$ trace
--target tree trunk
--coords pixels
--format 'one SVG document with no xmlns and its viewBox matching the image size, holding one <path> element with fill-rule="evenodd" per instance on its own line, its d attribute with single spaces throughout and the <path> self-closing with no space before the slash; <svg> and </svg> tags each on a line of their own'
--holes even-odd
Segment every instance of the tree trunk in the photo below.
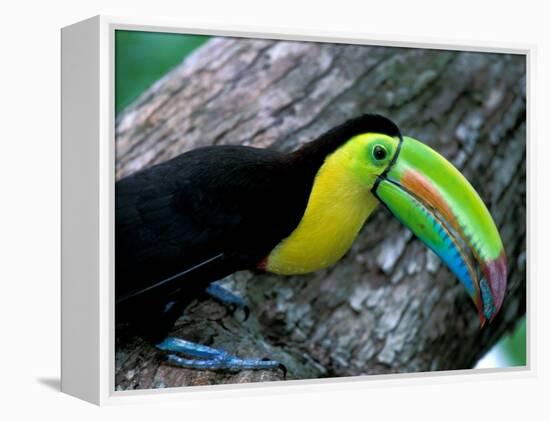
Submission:
<svg viewBox="0 0 550 421">
<path fill-rule="evenodd" d="M 226 38 L 211 40 L 148 90 L 116 119 L 116 176 L 120 178 L 194 148 L 212 144 L 243 144 L 289 151 L 347 119 L 366 112 L 382 113 L 396 122 L 404 134 L 421 139 L 454 163 L 479 192 L 499 228 L 508 258 L 509 280 L 507 295 L 502 310 L 492 323 L 480 330 L 476 309 L 462 286 L 443 264 L 382 207 L 369 218 L 350 252 L 334 267 L 306 276 L 285 277 L 245 272 L 236 274 L 228 283 L 250 303 L 251 315 L 244 323 L 240 314 L 229 315 L 225 307 L 207 298 L 190 305 L 175 325 L 172 335 L 224 349 L 244 357 L 270 357 L 287 365 L 289 379 L 295 379 L 470 368 L 525 313 L 526 289 L 525 69 L 525 56 L 518 55 Z M 116 363 L 117 390 L 176 386 L 249 382 L 282 379 L 282 373 L 270 371 L 214 372 L 175 368 L 159 360 L 151 346 L 136 338 L 132 343 L 117 344 Z"/>
</svg>

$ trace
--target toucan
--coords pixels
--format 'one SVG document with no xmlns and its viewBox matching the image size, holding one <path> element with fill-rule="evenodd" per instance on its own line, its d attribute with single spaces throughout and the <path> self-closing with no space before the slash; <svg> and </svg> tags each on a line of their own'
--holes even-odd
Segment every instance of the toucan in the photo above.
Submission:
<svg viewBox="0 0 550 421">
<path fill-rule="evenodd" d="M 494 319 L 504 300 L 507 281 L 506 255 L 496 226 L 487 208 L 472 186 L 452 164 L 425 144 L 411 137 L 403 136 L 395 123 L 379 114 L 365 114 L 347 121 L 291 152 L 245 146 L 221 145 L 197 148 L 121 179 L 115 186 L 115 315 L 117 335 L 138 335 L 151 342 L 168 361 L 175 366 L 198 369 L 285 369 L 278 361 L 262 358 L 242 358 L 222 350 L 167 335 L 188 304 L 206 292 L 225 303 L 242 305 L 244 301 L 216 282 L 240 270 L 264 271 L 280 275 L 306 274 L 336 264 L 349 249 L 371 213 L 381 204 L 439 257 L 464 286 L 477 308 L 481 325 Z"/>
</svg>

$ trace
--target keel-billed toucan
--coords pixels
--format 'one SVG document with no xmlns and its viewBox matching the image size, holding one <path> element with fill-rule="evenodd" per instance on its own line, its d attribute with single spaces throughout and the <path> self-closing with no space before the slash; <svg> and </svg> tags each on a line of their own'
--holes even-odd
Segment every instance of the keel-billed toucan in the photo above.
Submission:
<svg viewBox="0 0 550 421">
<path fill-rule="evenodd" d="M 219 369 L 270 368 L 279 366 L 275 361 L 239 358 L 220 350 L 166 336 L 183 309 L 215 281 L 243 269 L 261 270 L 283 275 L 304 274 L 333 265 L 346 253 L 369 216 L 380 202 L 424 243 L 439 256 L 465 287 L 477 307 L 482 324 L 495 316 L 503 302 L 507 276 L 505 252 L 497 229 L 485 205 L 467 180 L 446 159 L 418 140 L 402 135 L 395 124 L 383 116 L 367 114 L 344 123 L 291 153 L 241 146 L 215 146 L 196 149 L 122 179 L 116 183 L 115 273 L 117 333 L 133 332 L 151 341 L 168 354 L 171 363 L 185 367 Z M 222 290 L 218 297 L 232 299 Z"/>
</svg>

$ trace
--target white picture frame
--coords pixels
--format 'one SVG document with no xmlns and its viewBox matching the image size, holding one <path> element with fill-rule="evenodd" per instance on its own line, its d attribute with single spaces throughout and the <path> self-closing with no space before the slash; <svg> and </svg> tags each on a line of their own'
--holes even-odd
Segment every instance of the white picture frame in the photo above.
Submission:
<svg viewBox="0 0 550 421">
<path fill-rule="evenodd" d="M 222 27 L 190 28 L 171 22 L 146 22 L 124 18 L 97 16 L 62 29 L 62 347 L 62 367 L 61 388 L 63 392 L 99 405 L 142 401 L 177 400 L 208 396 L 213 393 L 235 396 L 260 394 L 275 390 L 279 393 L 293 393 L 297 388 L 310 391 L 337 388 L 344 389 L 360 381 L 366 387 L 377 387 L 381 378 L 385 384 L 420 383 L 438 383 L 438 377 L 446 376 L 445 381 L 465 381 L 472 375 L 471 371 L 404 374 L 252 384 L 226 385 L 131 391 L 115 391 L 114 382 L 114 183 L 114 31 L 118 29 L 179 33 L 327 42 L 338 42 L 390 46 L 465 50 L 469 51 L 525 54 L 527 62 L 527 106 L 529 110 L 531 62 L 534 46 L 510 46 L 447 42 L 435 43 L 420 39 L 362 39 L 351 34 L 301 32 L 286 34 L 269 29 L 260 33 L 227 25 Z M 527 302 L 528 326 L 527 345 L 528 363 L 526 367 L 499 369 L 477 370 L 475 375 L 484 378 L 503 376 L 509 378 L 533 374 L 530 340 L 532 318 L 529 275 L 526 280 L 528 295 Z M 527 129 L 528 162 L 530 138 Z M 526 228 L 529 234 L 529 216 Z"/>
</svg>

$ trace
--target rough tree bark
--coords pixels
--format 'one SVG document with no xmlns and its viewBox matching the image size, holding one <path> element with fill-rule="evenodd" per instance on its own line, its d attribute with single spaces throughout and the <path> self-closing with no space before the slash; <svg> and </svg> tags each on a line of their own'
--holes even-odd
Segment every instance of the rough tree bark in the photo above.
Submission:
<svg viewBox="0 0 550 421">
<path fill-rule="evenodd" d="M 240 314 L 230 315 L 223 306 L 206 298 L 191 305 L 173 328 L 173 335 L 216 347 L 247 357 L 272 357 L 287 365 L 289 379 L 469 368 L 525 313 L 526 288 L 525 93 L 525 57 L 516 55 L 220 38 L 209 42 L 146 92 L 116 119 L 117 178 L 206 144 L 244 144 L 290 150 L 351 117 L 367 112 L 379 112 L 396 121 L 404 133 L 421 139 L 452 161 L 470 180 L 488 206 L 500 230 L 509 262 L 509 287 L 503 309 L 494 322 L 480 330 L 477 313 L 463 287 L 427 249 L 382 208 L 372 215 L 350 252 L 334 267 L 308 276 L 280 277 L 267 274 L 239 273 L 228 283 L 250 303 L 251 317 L 244 323 Z M 161 362 L 149 345 L 137 338 L 130 343 L 118 343 L 116 357 L 116 385 L 119 390 L 125 389 L 263 381 L 281 379 L 281 372 L 264 371 L 229 373 L 180 369 Z"/>
</svg>

